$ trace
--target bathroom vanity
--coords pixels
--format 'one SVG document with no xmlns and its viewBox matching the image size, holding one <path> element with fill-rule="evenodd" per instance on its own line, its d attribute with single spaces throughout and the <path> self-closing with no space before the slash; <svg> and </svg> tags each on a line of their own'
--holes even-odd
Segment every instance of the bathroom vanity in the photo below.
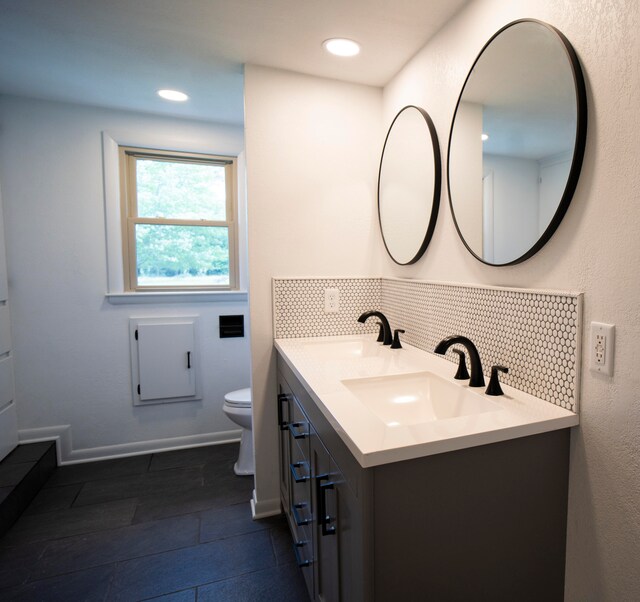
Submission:
<svg viewBox="0 0 640 602">
<path fill-rule="evenodd" d="M 454 364 L 409 346 L 397 351 L 381 346 L 369 336 L 275 340 L 278 353 L 278 410 L 280 453 L 280 487 L 282 504 L 292 532 L 297 559 L 305 578 L 311 599 L 333 601 L 446 600 L 563 600 L 570 426 L 578 424 L 578 415 L 505 386 L 505 395 L 494 399 L 453 380 Z M 433 404 L 426 413 L 413 402 L 422 395 L 451 398 L 453 410 Z M 381 396 L 387 389 L 399 392 L 388 404 Z"/>
</svg>

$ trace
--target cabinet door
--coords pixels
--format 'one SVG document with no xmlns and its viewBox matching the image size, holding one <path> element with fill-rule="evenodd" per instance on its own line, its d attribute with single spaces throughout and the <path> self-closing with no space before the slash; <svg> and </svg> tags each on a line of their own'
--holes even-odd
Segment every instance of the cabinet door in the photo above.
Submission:
<svg viewBox="0 0 640 602">
<path fill-rule="evenodd" d="M 340 577 L 339 570 L 340 562 L 339 535 L 340 523 L 338 514 L 339 504 L 339 497 L 344 486 L 344 479 L 333 459 L 313 429 L 311 435 L 311 459 L 313 483 L 314 534 L 315 578 L 315 600 L 326 602 L 337 602 L 340 598 Z"/>
<path fill-rule="evenodd" d="M 290 454 L 288 426 L 290 422 L 290 407 L 293 397 L 291 392 L 285 382 L 281 381 L 279 384 L 279 390 L 277 399 L 278 409 L 279 457 L 279 466 L 280 496 L 283 510 L 290 519 L 291 507 L 291 502 L 289 482 L 290 478 Z"/>
</svg>

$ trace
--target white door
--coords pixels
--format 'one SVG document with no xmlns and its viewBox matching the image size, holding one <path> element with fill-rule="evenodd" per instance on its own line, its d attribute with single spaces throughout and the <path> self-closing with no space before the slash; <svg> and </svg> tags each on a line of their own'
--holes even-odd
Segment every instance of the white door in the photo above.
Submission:
<svg viewBox="0 0 640 602">
<path fill-rule="evenodd" d="M 0 196 L 0 461 L 17 446 L 18 440 L 17 417 L 14 395 L 13 363 L 9 318 L 8 295 L 5 242 L 4 237 L 4 225 L 2 217 L 2 204 Z"/>
<path fill-rule="evenodd" d="M 490 171 L 487 175 L 483 177 L 483 253 L 482 257 L 486 262 L 493 263 L 494 261 L 494 172 Z"/>
</svg>

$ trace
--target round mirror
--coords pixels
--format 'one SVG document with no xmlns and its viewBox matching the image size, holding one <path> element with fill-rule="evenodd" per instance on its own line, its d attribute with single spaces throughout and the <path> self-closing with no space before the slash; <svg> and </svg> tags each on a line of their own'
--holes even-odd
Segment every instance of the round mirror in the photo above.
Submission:
<svg viewBox="0 0 640 602">
<path fill-rule="evenodd" d="M 415 263 L 425 251 L 433 234 L 439 206 L 441 179 L 441 163 L 438 139 L 432 120 L 423 109 L 411 105 L 403 108 L 395 117 L 388 131 L 381 157 L 378 182 L 378 212 L 383 241 L 390 256 L 397 264 L 404 265 Z"/>
<path fill-rule="evenodd" d="M 448 155 L 448 185 L 450 202 L 457 230 L 467 248 L 478 260 L 491 265 L 509 265 L 524 261 L 540 250 L 556 230 L 568 207 L 578 181 L 585 145 L 587 117 L 585 84 L 577 57 L 569 42 L 558 30 L 542 22 L 527 19 L 510 23 L 494 35 L 484 47 L 468 75 L 458 101 L 451 128 Z"/>
</svg>

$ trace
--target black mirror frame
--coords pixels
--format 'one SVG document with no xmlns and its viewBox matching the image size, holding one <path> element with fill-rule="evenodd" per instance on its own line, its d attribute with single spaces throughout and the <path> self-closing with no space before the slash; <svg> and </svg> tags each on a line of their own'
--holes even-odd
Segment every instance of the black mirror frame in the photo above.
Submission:
<svg viewBox="0 0 640 602">
<path fill-rule="evenodd" d="M 498 267 L 514 265 L 525 261 L 540 251 L 553 235 L 560 224 L 572 200 L 580 175 L 586 145 L 587 125 L 587 98 L 585 82 L 578 56 L 571 44 L 561 31 L 549 24 L 539 20 L 530 18 L 524 18 L 509 23 L 503 27 L 492 36 L 483 47 L 471 66 L 460 92 L 452 120 L 449 136 L 447 156 L 447 189 L 450 207 L 457 233 L 468 251 L 479 261 L 487 265 Z M 450 164 L 451 142 L 458 109 L 468 81 L 476 65 L 484 52 L 494 39 L 507 29 L 521 23 L 536 23 L 546 28 L 557 36 L 565 51 L 572 69 L 576 99 L 576 134 L 571 166 L 563 194 L 552 219 L 546 229 L 536 242 L 526 253 L 510 262 L 498 264 L 487 262 L 470 248 L 461 232 L 456 218 L 451 194 L 450 175 Z"/>
<path fill-rule="evenodd" d="M 381 156 L 378 173 L 377 194 L 378 219 L 382 238 L 386 250 L 390 258 L 398 265 L 409 265 L 417 262 L 425 252 L 432 238 L 438 214 L 441 194 L 442 167 L 438 136 L 433 121 L 427 112 L 423 109 L 414 105 L 406 105 L 397 113 L 392 122 L 386 135 Z M 418 110 L 425 120 L 430 133 L 434 158 L 434 189 L 432 201 L 430 220 L 423 240 L 421 245 L 413 258 L 406 262 L 400 262 L 395 259 L 388 246 L 385 238 L 381 220 L 380 203 L 380 180 L 385 149 L 394 124 L 401 114 L 408 109 L 414 109 Z"/>
</svg>

